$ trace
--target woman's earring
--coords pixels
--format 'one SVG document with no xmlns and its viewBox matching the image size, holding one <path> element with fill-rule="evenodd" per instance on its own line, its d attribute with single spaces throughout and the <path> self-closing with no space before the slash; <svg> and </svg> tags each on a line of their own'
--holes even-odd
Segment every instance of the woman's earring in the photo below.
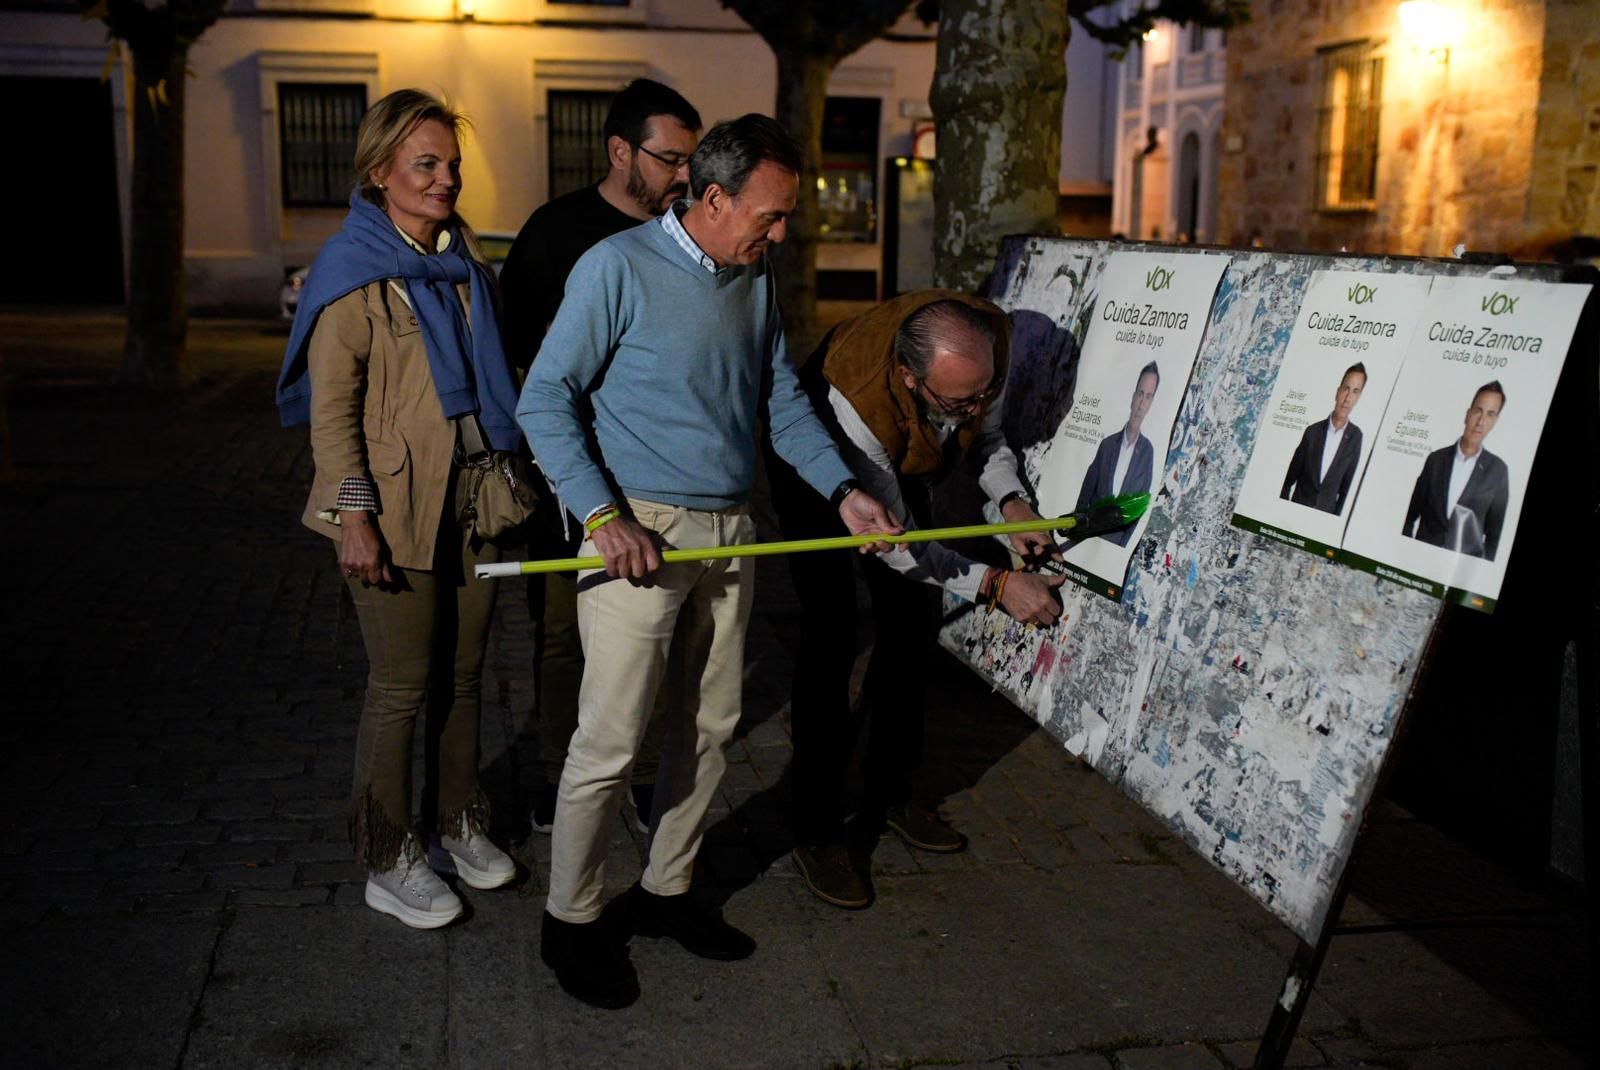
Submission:
<svg viewBox="0 0 1600 1070">
<path fill-rule="evenodd" d="M 380 183 L 375 187 L 380 191 L 385 191 L 388 187 L 384 184 Z"/>
</svg>

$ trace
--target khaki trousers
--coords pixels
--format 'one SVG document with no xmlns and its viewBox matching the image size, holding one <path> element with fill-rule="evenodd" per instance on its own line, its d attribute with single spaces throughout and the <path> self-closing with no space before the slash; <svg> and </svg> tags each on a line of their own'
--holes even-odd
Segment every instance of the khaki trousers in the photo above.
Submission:
<svg viewBox="0 0 1600 1070">
<path fill-rule="evenodd" d="M 579 633 L 576 594 L 583 573 L 549 573 L 528 576 L 527 595 L 531 617 L 539 622 L 535 635 L 536 699 L 541 764 L 546 782 L 553 787 L 559 783 L 571 737 L 577 726 L 580 688 L 585 663 Z M 660 712 L 653 715 L 630 780 L 635 785 L 650 786 L 655 783 L 661 736 Z M 529 546 L 529 558 L 576 556 L 578 549 L 557 538 Z"/>
<path fill-rule="evenodd" d="M 549 912 L 560 920 L 585 924 L 601 914 L 605 862 L 613 824 L 660 687 L 664 720 L 643 887 L 655 895 L 677 895 L 689 890 L 694 859 L 703 837 L 706 814 L 725 769 L 725 750 L 740 717 L 744 643 L 753 599 L 753 567 L 748 559 L 664 565 L 647 588 L 592 572 L 584 574 L 578 594 L 579 627 L 586 660 L 580 693 L 578 726 L 570 743 L 559 788 L 552 842 Z M 664 545 L 681 549 L 755 542 L 755 524 L 744 506 L 712 513 L 633 499 L 627 505 L 638 523 L 659 534 Z M 582 556 L 596 555 L 594 543 L 585 543 Z"/>
<path fill-rule="evenodd" d="M 498 581 L 473 579 L 474 565 L 499 561 L 499 549 L 474 538 L 468 529 L 454 520 L 465 503 L 460 480 L 450 489 L 455 507 L 443 520 L 431 572 L 390 566 L 397 583 L 384 589 L 346 578 L 358 617 L 369 664 L 367 689 L 356 741 L 356 760 L 349 825 L 356 860 L 377 872 L 394 866 L 412 829 L 412 750 L 417 716 L 425 714 L 424 827 L 460 836 L 467 820 L 486 830 L 489 807 L 479 787 L 479 730 L 482 670 Z"/>
</svg>

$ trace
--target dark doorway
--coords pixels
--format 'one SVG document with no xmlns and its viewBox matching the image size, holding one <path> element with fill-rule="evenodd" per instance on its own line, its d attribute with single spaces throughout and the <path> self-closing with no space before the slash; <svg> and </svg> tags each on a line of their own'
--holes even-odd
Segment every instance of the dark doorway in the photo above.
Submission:
<svg viewBox="0 0 1600 1070">
<path fill-rule="evenodd" d="M 1198 241 L 1200 218 L 1200 143 L 1197 135 L 1190 131 L 1182 140 L 1179 157 L 1179 193 L 1180 197 L 1178 229 L 1181 240 Z"/>
<path fill-rule="evenodd" d="M 22 254 L 12 257 L 0 302 L 38 304 L 119 304 L 124 300 L 121 219 L 119 210 L 111 86 L 95 78 L 17 77 L 0 77 L 0 105 L 8 115 L 28 114 L 35 139 L 27 154 L 44 169 L 28 191 L 30 204 L 10 225 L 21 239 L 12 246 Z"/>
</svg>

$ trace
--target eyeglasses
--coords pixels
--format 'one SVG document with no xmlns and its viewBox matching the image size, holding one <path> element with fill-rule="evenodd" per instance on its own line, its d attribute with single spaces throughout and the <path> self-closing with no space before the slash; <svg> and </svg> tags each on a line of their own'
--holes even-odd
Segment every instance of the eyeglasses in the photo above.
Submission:
<svg viewBox="0 0 1600 1070">
<path fill-rule="evenodd" d="M 677 171 L 688 163 L 689 157 L 675 154 L 671 155 L 662 155 L 651 150 L 641 144 L 636 146 L 637 150 L 655 159 L 673 171 Z"/>
<path fill-rule="evenodd" d="M 991 383 L 989 387 L 979 393 L 962 398 L 948 398 L 938 393 L 928 386 L 926 380 L 918 379 L 918 384 L 943 412 L 952 415 L 969 415 L 997 398 L 1003 389 L 1003 381 Z"/>
</svg>

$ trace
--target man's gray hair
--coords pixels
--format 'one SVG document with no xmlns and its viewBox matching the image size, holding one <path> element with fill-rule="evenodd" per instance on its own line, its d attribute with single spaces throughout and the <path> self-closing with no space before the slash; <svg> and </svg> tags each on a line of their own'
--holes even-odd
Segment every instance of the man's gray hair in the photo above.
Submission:
<svg viewBox="0 0 1600 1070">
<path fill-rule="evenodd" d="M 957 300 L 945 299 L 927 305 L 908 316 L 902 323 L 895 336 L 894 349 L 896 359 L 917 379 L 925 379 L 935 352 L 941 346 L 948 348 L 963 329 L 975 332 L 988 343 L 992 351 L 996 341 L 996 332 L 989 319 L 970 306 Z"/>
<path fill-rule="evenodd" d="M 751 113 L 737 119 L 717 123 L 705 136 L 689 160 L 690 188 L 693 198 L 700 199 L 711 185 L 718 185 L 733 197 L 739 195 L 751 174 L 761 162 L 768 161 L 797 176 L 802 170 L 802 155 L 800 147 L 782 124 L 764 115 Z"/>
</svg>

